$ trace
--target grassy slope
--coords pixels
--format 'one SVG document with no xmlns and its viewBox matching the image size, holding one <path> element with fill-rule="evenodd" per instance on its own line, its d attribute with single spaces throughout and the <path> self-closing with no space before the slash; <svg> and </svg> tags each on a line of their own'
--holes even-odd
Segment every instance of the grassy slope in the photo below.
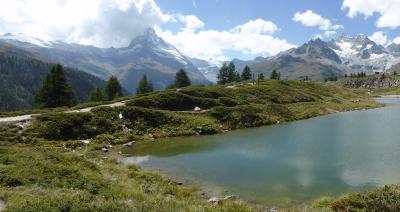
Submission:
<svg viewBox="0 0 400 212">
<path fill-rule="evenodd" d="M 110 160 L 119 150 L 120 146 L 115 146 L 105 159 L 99 150 L 103 146 L 125 142 L 133 139 L 144 140 L 172 136 L 179 136 L 199 134 L 211 134 L 238 128 L 257 126 L 301 119 L 334 112 L 375 107 L 379 106 L 364 93 L 340 88 L 330 85 L 314 82 L 282 81 L 264 81 L 260 85 L 240 84 L 224 86 L 190 87 L 178 91 L 172 90 L 135 97 L 128 102 L 129 106 L 117 108 L 98 108 L 90 113 L 65 114 L 49 113 L 39 117 L 28 130 L 21 132 L 18 126 L 0 126 L 0 200 L 7 202 L 7 209 L 11 211 L 39 211 L 51 210 L 82 211 L 95 210 L 111 211 L 115 210 L 124 211 L 232 211 L 262 210 L 250 207 L 241 202 L 227 201 L 217 207 L 206 202 L 195 189 L 182 187 L 156 174 L 145 172 L 134 166 L 127 167 L 120 165 L 114 160 Z M 202 113 L 184 113 L 179 111 L 193 108 L 199 106 L 209 111 Z M 87 151 L 79 139 L 94 138 Z M 123 124 L 132 130 L 126 133 L 122 129 Z M 119 113 L 123 114 L 123 119 L 118 118 Z"/>
<path fill-rule="evenodd" d="M 144 140 L 168 137 L 219 133 L 227 130 L 273 124 L 313 117 L 339 111 L 345 111 L 364 108 L 370 108 L 380 106 L 361 91 L 354 91 L 316 82 L 282 81 L 264 81 L 260 85 L 242 84 L 223 86 L 193 87 L 183 88 L 178 91 L 170 90 L 134 97 L 127 102 L 127 106 L 114 108 L 104 107 L 97 108 L 88 113 L 71 114 L 49 113 L 38 117 L 34 128 L 43 138 L 58 140 L 70 140 L 94 138 L 100 140 L 118 140 L 122 142 L 130 140 Z M 192 109 L 196 106 L 200 107 L 205 110 L 200 113 L 193 113 Z M 122 125 L 126 126 L 132 131 L 128 132 L 123 132 Z M 118 118 L 119 113 L 123 115 L 123 119 Z"/>
</svg>

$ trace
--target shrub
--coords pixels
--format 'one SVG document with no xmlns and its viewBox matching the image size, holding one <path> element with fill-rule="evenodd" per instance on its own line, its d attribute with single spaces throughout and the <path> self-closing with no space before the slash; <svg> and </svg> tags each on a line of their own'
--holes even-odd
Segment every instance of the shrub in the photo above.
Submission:
<svg viewBox="0 0 400 212">
<path fill-rule="evenodd" d="M 127 105 L 132 106 L 137 106 L 147 108 L 161 109 L 168 110 L 176 111 L 187 110 L 193 110 L 197 106 L 201 108 L 207 109 L 216 106 L 220 105 L 216 100 L 208 98 L 196 97 L 185 94 L 179 92 L 171 91 L 166 91 L 159 93 L 135 98 L 127 103 Z"/>
</svg>

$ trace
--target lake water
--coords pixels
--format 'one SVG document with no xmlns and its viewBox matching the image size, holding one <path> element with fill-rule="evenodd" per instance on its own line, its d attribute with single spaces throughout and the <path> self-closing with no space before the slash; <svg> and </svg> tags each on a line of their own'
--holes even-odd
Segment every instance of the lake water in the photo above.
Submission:
<svg viewBox="0 0 400 212">
<path fill-rule="evenodd" d="M 341 194 L 394 183 L 400 183 L 400 98 L 383 97 L 377 100 L 388 105 L 383 108 L 360 111 L 340 113 L 279 125 L 234 131 L 220 135 L 170 139 L 160 142 L 140 143 L 127 152 L 134 156 L 123 159 L 128 163 L 135 163 L 145 167 L 159 170 L 163 173 L 185 179 L 215 194 L 237 194 L 244 200 L 276 206 L 286 206 L 312 200 L 322 196 L 337 196 Z"/>
</svg>

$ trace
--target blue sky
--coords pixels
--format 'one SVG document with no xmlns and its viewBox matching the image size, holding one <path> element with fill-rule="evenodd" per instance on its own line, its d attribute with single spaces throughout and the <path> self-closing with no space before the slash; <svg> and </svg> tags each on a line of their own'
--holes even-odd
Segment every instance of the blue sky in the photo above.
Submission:
<svg viewBox="0 0 400 212">
<path fill-rule="evenodd" d="M 133 38 L 143 33 L 145 29 L 151 27 L 155 29 L 158 35 L 179 49 L 185 55 L 211 61 L 221 61 L 235 58 L 246 59 L 251 59 L 258 56 L 270 56 L 302 44 L 318 36 L 325 40 L 333 39 L 343 33 L 352 36 L 363 34 L 367 35 L 376 42 L 385 46 L 393 42 L 400 43 L 400 0 L 241 0 L 84 0 L 14 0 L 12 1 L 0 1 L 0 34 L 9 33 L 22 33 L 37 38 L 48 40 L 62 40 L 66 42 L 105 47 L 126 47 Z"/>
<path fill-rule="evenodd" d="M 343 33 L 352 36 L 360 34 L 372 35 L 376 32 L 381 32 L 386 36 L 387 42 L 392 39 L 400 35 L 398 28 L 384 27 L 377 27 L 377 19 L 382 15 L 376 12 L 370 16 L 366 16 L 361 13 L 354 17 L 348 17 L 349 8 L 341 9 L 344 1 L 336 0 L 281 0 L 277 1 L 265 0 L 186 0 L 156 0 L 157 4 L 164 12 L 171 13 L 193 14 L 205 23 L 203 30 L 228 30 L 236 26 L 258 18 L 272 22 L 280 28 L 272 36 L 288 41 L 289 44 L 300 45 L 309 40 L 325 32 L 317 27 L 309 27 L 299 22 L 295 22 L 293 19 L 295 13 L 299 12 L 301 13 L 310 10 L 315 13 L 337 25 L 343 25 L 343 29 L 341 28 L 334 30 L 337 34 L 321 39 L 328 40 L 334 38 Z M 244 54 L 239 51 L 225 51 L 225 54 L 231 57 L 250 58 L 257 56 L 252 54 Z M 176 33 L 181 29 L 181 23 L 169 23 L 162 26 Z"/>
</svg>

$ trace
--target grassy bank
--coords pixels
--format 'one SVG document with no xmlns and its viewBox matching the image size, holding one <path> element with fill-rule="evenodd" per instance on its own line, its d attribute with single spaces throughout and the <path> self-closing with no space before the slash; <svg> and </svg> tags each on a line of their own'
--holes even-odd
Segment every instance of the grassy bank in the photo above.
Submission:
<svg viewBox="0 0 400 212">
<path fill-rule="evenodd" d="M 94 139 L 99 141 L 119 143 L 135 140 L 151 140 L 160 138 L 181 136 L 215 134 L 228 130 L 274 124 L 303 119 L 336 112 L 378 107 L 379 105 L 363 91 L 356 91 L 316 82 L 284 81 L 264 81 L 258 85 L 248 84 L 237 84 L 224 86 L 220 85 L 212 86 L 196 86 L 184 88 L 177 90 L 168 90 L 135 97 L 128 100 L 126 106 L 120 107 L 98 107 L 87 113 L 75 113 L 71 114 L 55 113 L 48 113 L 38 117 L 34 123 L 33 130 L 41 137 L 54 140 L 61 140 Z M 199 107 L 203 110 L 199 112 L 192 111 L 195 107 Z M 119 118 L 120 113 L 123 118 Z"/>
<path fill-rule="evenodd" d="M 170 90 L 129 98 L 126 106 L 113 108 L 99 107 L 85 113 L 57 113 L 49 112 L 35 118 L 31 126 L 24 128 L 20 126 L 0 126 L 0 207 L 2 202 L 6 204 L 6 210 L 13 211 L 229 211 L 251 211 L 266 210 L 261 207 L 250 206 L 240 201 L 226 200 L 217 205 L 208 203 L 206 198 L 198 190 L 178 185 L 174 182 L 153 173 L 146 172 L 135 166 L 126 166 L 119 164 L 116 159 L 122 143 L 134 140 L 138 141 L 155 140 L 159 138 L 179 136 L 214 134 L 229 130 L 279 123 L 308 118 L 333 112 L 379 107 L 365 92 L 340 88 L 333 85 L 315 82 L 283 81 L 263 81 L 259 85 L 242 84 L 207 86 L 196 86 L 175 90 Z M 88 146 L 81 142 L 82 139 L 92 139 Z M 108 148 L 109 153 L 101 153 L 100 148 Z M 193 112 L 194 107 L 200 107 L 203 111 Z"/>
</svg>

